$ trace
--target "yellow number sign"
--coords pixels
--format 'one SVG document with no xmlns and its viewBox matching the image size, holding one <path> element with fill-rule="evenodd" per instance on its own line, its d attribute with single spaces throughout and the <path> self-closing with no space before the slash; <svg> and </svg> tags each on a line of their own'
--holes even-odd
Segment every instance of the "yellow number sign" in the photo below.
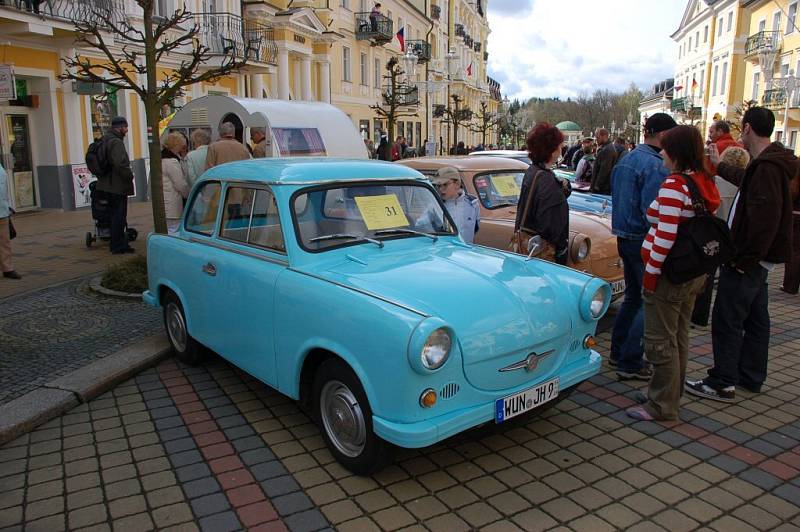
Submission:
<svg viewBox="0 0 800 532">
<path fill-rule="evenodd" d="M 355 197 L 355 202 L 366 225 L 369 230 L 377 230 L 408 226 L 409 223 L 395 193 L 386 195 Z"/>
<path fill-rule="evenodd" d="M 492 177 L 492 183 L 499 194 L 503 197 L 519 196 L 520 192 L 520 187 L 516 182 L 514 176 L 506 174 L 507 175 L 496 175 Z"/>
</svg>

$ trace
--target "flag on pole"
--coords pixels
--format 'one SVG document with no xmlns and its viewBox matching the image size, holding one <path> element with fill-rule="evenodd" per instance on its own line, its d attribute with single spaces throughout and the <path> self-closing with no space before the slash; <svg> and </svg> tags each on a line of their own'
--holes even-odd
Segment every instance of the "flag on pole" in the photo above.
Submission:
<svg viewBox="0 0 800 532">
<path fill-rule="evenodd" d="M 674 91 L 676 92 L 680 92 L 683 88 L 683 86 L 681 85 L 674 87 Z"/>
<path fill-rule="evenodd" d="M 402 26 L 396 34 L 397 39 L 399 40 L 400 44 L 401 51 L 405 51 L 404 29 Z"/>
<path fill-rule="evenodd" d="M 693 76 L 691 87 L 692 92 L 693 92 L 697 89 L 698 85 L 698 84 L 695 78 Z"/>
<path fill-rule="evenodd" d="M 472 76 L 472 71 L 473 63 L 471 62 L 467 68 L 466 71 L 467 76 L 470 77 Z"/>
</svg>

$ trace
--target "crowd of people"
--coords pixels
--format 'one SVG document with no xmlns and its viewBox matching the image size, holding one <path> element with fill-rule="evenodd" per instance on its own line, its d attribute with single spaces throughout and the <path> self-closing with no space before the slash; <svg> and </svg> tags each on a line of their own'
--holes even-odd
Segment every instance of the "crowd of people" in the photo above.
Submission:
<svg viewBox="0 0 800 532">
<path fill-rule="evenodd" d="M 368 138 L 364 138 L 364 143 L 370 158 L 387 161 L 394 161 L 413 157 L 434 156 L 438 153 L 425 153 L 425 146 L 410 146 L 404 136 L 397 136 L 394 142 L 390 142 L 387 135 L 382 133 L 377 143 L 374 142 Z M 488 144 L 466 145 L 464 141 L 458 141 L 455 145 L 451 146 L 448 151 L 448 155 L 467 155 L 473 152 L 488 150 L 506 149 L 511 150 L 516 149 L 513 145 L 509 145 L 504 148 L 495 144 Z"/>
</svg>

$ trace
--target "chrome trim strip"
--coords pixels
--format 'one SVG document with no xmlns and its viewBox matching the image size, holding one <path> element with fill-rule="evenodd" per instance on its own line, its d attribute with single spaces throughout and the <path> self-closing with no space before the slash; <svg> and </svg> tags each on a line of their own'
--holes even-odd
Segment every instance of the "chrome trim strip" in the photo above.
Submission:
<svg viewBox="0 0 800 532">
<path fill-rule="evenodd" d="M 553 349 L 540 354 L 533 352 L 524 359 L 507 366 L 498 370 L 500 372 L 506 372 L 524 369 L 527 371 L 531 371 L 535 370 L 541 360 L 555 352 L 555 350 Z"/>
<path fill-rule="evenodd" d="M 289 267 L 289 270 L 299 274 L 308 276 L 326 282 L 333 284 L 337 286 L 357 292 L 404 309 L 416 314 L 424 318 L 431 317 L 429 314 L 409 306 L 376 294 L 363 289 L 347 285 L 327 278 L 304 271 Z"/>
<path fill-rule="evenodd" d="M 214 248 L 232 252 L 241 255 L 288 267 L 288 260 L 279 259 L 266 256 L 253 252 L 237 249 L 231 246 L 225 245 L 219 242 L 202 240 L 193 237 L 189 237 L 189 242 L 206 245 Z M 277 252 L 265 249 L 266 252 L 279 253 Z"/>
</svg>

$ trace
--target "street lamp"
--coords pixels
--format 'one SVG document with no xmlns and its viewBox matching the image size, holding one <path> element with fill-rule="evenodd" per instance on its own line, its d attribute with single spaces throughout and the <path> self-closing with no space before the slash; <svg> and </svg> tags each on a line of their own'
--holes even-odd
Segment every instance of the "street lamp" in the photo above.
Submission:
<svg viewBox="0 0 800 532">
<path fill-rule="evenodd" d="M 785 145 L 788 145 L 788 130 L 789 110 L 794 93 L 798 83 L 798 79 L 795 75 L 794 70 L 789 70 L 788 75 L 782 77 L 779 81 L 785 92 L 785 108 L 783 126 L 782 130 L 783 141 Z"/>
</svg>

